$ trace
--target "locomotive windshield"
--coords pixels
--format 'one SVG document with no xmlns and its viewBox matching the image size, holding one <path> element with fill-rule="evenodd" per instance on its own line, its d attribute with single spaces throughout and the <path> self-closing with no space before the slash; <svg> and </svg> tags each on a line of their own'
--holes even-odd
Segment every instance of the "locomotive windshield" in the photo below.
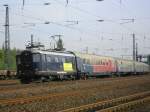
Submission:
<svg viewBox="0 0 150 112">
<path fill-rule="evenodd" d="M 33 54 L 33 68 L 37 70 L 40 70 L 40 54 Z"/>
<path fill-rule="evenodd" d="M 20 55 L 17 55 L 16 58 L 16 64 L 19 65 L 21 64 Z"/>
<path fill-rule="evenodd" d="M 31 52 L 27 51 L 26 51 L 22 53 L 20 57 L 21 63 L 25 65 L 31 65 L 32 61 L 32 56 Z"/>
</svg>

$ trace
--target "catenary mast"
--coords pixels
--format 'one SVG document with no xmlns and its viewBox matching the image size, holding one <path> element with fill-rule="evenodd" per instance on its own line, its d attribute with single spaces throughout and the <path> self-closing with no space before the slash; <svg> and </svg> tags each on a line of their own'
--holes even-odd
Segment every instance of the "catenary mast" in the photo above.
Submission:
<svg viewBox="0 0 150 112">
<path fill-rule="evenodd" d="M 9 59 L 10 55 L 10 40 L 9 27 L 9 10 L 8 5 L 4 5 L 6 8 L 6 12 L 5 23 L 4 27 L 5 25 L 5 69 L 9 70 L 10 68 L 10 57 Z"/>
</svg>

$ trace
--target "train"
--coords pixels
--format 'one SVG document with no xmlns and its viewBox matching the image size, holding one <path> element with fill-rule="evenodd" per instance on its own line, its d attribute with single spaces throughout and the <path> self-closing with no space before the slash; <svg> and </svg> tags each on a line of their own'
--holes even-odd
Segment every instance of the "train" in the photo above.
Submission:
<svg viewBox="0 0 150 112">
<path fill-rule="evenodd" d="M 16 74 L 16 70 L 0 70 L 0 80 L 11 79 L 15 79 L 17 75 Z"/>
<path fill-rule="evenodd" d="M 124 76 L 128 74 L 144 74 L 149 72 L 149 65 L 144 63 L 135 61 L 105 56 L 90 54 L 76 52 L 66 51 L 53 51 L 43 50 L 34 49 L 30 50 L 25 50 L 20 53 L 16 56 L 17 71 L 17 75 L 23 84 L 24 83 L 29 83 L 35 81 L 46 81 L 59 79 L 60 80 L 69 80 L 67 79 L 73 80 L 77 79 L 93 77 L 110 76 Z"/>
</svg>

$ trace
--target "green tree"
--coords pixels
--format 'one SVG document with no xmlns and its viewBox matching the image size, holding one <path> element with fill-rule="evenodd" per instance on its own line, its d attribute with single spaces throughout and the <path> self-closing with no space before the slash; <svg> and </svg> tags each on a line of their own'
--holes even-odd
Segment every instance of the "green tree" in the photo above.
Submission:
<svg viewBox="0 0 150 112">
<path fill-rule="evenodd" d="M 15 48 L 11 50 L 10 51 L 10 55 L 9 56 L 10 60 L 10 64 L 9 67 L 10 65 L 10 70 L 16 70 L 16 49 Z M 0 69 L 2 70 L 6 69 L 5 63 L 4 59 L 5 61 L 4 49 L 0 49 Z"/>
<path fill-rule="evenodd" d="M 10 58 L 11 64 L 10 65 L 10 69 L 14 69 L 12 70 L 16 69 L 16 48 L 13 48 L 10 53 L 11 54 Z"/>
<path fill-rule="evenodd" d="M 5 69 L 4 58 L 4 50 L 0 49 L 0 69 Z"/>
</svg>

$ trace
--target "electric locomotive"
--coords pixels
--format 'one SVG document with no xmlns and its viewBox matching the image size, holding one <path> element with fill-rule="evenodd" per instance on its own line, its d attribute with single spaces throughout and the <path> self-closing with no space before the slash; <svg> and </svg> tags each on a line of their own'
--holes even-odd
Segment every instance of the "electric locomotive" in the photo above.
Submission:
<svg viewBox="0 0 150 112">
<path fill-rule="evenodd" d="M 76 62 L 76 58 L 75 58 L 74 54 L 66 52 L 65 53 L 61 52 L 46 51 L 38 50 L 25 50 L 21 52 L 21 53 L 17 55 L 17 73 L 19 77 L 21 80 L 21 82 L 26 83 L 31 82 L 35 80 L 39 80 L 40 79 L 42 81 L 58 79 L 73 79 L 77 78 Z"/>
</svg>

